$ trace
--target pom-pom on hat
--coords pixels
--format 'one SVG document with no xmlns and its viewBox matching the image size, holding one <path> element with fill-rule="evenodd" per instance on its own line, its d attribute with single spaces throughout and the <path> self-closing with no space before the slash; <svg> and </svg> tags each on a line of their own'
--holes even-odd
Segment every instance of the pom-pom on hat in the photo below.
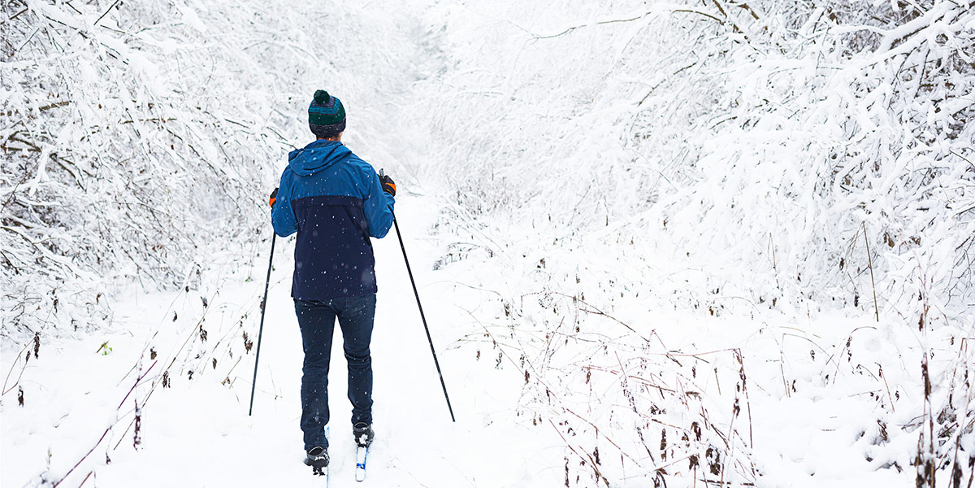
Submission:
<svg viewBox="0 0 977 489">
<path fill-rule="evenodd" d="M 332 96 L 324 90 L 317 90 L 309 107 L 309 123 L 311 131 L 318 137 L 323 138 L 333 137 L 344 131 L 346 124 L 346 117 L 345 110 L 341 102 L 338 98 Z"/>
</svg>

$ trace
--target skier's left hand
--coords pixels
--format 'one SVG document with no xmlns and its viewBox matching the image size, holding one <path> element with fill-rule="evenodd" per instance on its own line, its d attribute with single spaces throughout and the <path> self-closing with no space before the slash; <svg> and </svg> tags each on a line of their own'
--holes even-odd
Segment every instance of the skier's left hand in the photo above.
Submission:
<svg viewBox="0 0 977 489">
<path fill-rule="evenodd" d="M 382 187 L 384 191 L 394 197 L 396 193 L 396 185 L 390 176 L 386 175 L 379 176 Z"/>
<path fill-rule="evenodd" d="M 271 194 L 269 198 L 269 206 L 273 207 L 276 201 L 277 195 L 279 189 L 275 188 L 273 192 Z"/>
</svg>

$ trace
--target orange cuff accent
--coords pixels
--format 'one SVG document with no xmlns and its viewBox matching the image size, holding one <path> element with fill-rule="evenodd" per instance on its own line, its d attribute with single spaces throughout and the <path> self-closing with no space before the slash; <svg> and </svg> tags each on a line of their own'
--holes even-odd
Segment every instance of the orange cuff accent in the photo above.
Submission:
<svg viewBox="0 0 977 489">
<path fill-rule="evenodd" d="M 269 201 L 269 206 L 271 206 L 273 207 L 276 201 L 276 198 L 270 198 Z"/>
</svg>

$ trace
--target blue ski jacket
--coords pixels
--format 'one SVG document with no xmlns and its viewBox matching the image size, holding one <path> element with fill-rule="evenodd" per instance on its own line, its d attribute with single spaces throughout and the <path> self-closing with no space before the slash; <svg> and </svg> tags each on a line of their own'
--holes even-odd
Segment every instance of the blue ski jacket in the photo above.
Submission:
<svg viewBox="0 0 977 489">
<path fill-rule="evenodd" d="M 292 298 L 302 300 L 325 300 L 343 297 L 353 297 L 376 293 L 375 262 L 370 237 L 383 238 L 392 226 L 394 198 L 382 190 L 379 178 L 372 166 L 358 157 L 339 141 L 318 140 L 302 148 L 290 152 L 288 165 L 282 174 L 275 204 L 272 208 L 271 219 L 276 234 L 283 237 L 298 232 L 294 255 L 295 266 L 293 275 Z"/>
</svg>

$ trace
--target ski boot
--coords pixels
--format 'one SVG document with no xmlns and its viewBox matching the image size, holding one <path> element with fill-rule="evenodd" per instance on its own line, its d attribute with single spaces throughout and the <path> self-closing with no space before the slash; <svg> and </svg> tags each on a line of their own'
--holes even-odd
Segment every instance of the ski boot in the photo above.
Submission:
<svg viewBox="0 0 977 489">
<path fill-rule="evenodd" d="M 358 422 L 353 427 L 353 433 L 355 441 L 358 447 L 369 447 L 373 440 L 374 436 L 374 432 L 371 425 L 364 422 Z"/>
<path fill-rule="evenodd" d="M 307 452 L 307 456 L 304 462 L 307 465 L 313 467 L 313 475 L 325 475 L 323 469 L 329 465 L 329 457 L 326 449 L 321 447 L 314 447 Z"/>
</svg>

